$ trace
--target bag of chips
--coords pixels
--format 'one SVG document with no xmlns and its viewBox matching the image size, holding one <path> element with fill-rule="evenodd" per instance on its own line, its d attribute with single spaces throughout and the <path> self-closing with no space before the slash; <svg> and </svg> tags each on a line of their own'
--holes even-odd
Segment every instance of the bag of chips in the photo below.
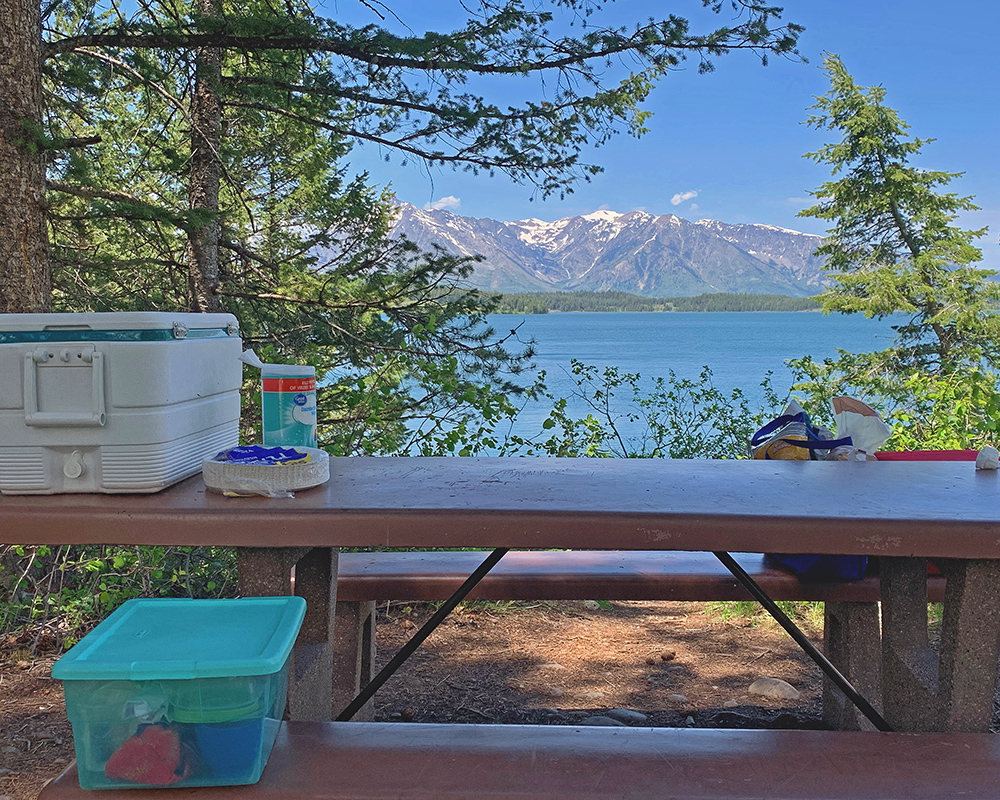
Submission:
<svg viewBox="0 0 1000 800">
<path fill-rule="evenodd" d="M 765 460 L 824 460 L 833 448 L 851 445 L 850 438 L 835 439 L 833 434 L 826 428 L 813 425 L 806 413 L 794 399 L 789 402 L 782 414 L 758 430 L 751 438 L 749 452 L 750 458 Z"/>
</svg>

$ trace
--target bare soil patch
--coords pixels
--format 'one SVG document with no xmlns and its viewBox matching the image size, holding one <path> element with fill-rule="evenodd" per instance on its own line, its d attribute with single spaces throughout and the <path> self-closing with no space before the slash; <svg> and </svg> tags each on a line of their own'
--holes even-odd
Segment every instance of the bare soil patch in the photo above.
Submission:
<svg viewBox="0 0 1000 800">
<path fill-rule="evenodd" d="M 641 725 L 717 727 L 784 728 L 820 727 L 821 673 L 777 624 L 743 619 L 724 620 L 698 603 L 632 601 L 603 604 L 573 602 L 466 606 L 451 615 L 374 698 L 376 720 L 517 724 L 573 724 L 611 709 L 629 709 L 647 716 Z M 379 616 L 379 665 L 386 663 L 430 613 L 425 607 L 407 611 L 396 607 Z M 774 700 L 748 694 L 750 683 L 761 677 L 782 678 L 801 692 L 798 701 Z"/>
<path fill-rule="evenodd" d="M 624 725 L 756 728 L 820 727 L 820 672 L 777 625 L 710 615 L 702 603 L 636 602 L 601 604 L 579 602 L 496 604 L 470 604 L 455 611 L 374 698 L 375 719 L 412 723 L 581 724 L 616 708 L 640 713 Z M 45 782 L 59 774 L 73 758 L 71 730 L 65 714 L 61 685 L 49 677 L 55 654 L 29 657 L 25 648 L 30 642 L 12 639 L 0 644 L 0 800 L 34 800 Z M 432 612 L 431 608 L 396 604 L 381 610 L 378 628 L 379 665 L 384 664 Z M 782 678 L 801 692 L 798 700 L 774 700 L 748 694 L 750 683 L 761 677 Z"/>
</svg>

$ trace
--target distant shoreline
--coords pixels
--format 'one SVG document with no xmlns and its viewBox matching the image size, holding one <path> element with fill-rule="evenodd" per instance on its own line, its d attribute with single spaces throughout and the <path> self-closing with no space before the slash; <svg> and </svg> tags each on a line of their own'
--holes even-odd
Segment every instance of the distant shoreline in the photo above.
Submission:
<svg viewBox="0 0 1000 800">
<path fill-rule="evenodd" d="M 505 314 L 535 314 L 589 312 L 646 312 L 650 313 L 693 312 L 781 312 L 820 311 L 820 304 L 814 298 L 769 294 L 712 293 L 689 297 L 652 298 L 623 292 L 538 292 L 536 293 L 492 294 L 497 306 L 492 313 Z"/>
<path fill-rule="evenodd" d="M 791 310 L 787 309 L 703 309 L 694 310 L 680 309 L 657 310 L 635 309 L 593 309 L 563 310 L 554 308 L 539 312 L 531 311 L 512 311 L 506 310 L 489 312 L 490 314 L 503 315 L 550 314 L 603 313 L 647 313 L 651 314 L 694 313 L 816 313 L 821 312 L 820 307 L 800 309 Z"/>
</svg>

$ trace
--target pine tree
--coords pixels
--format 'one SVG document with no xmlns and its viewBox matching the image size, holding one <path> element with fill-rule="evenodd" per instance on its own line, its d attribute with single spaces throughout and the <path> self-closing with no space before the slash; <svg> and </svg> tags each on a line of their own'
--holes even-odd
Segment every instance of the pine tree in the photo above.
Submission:
<svg viewBox="0 0 1000 800">
<path fill-rule="evenodd" d="M 824 256 L 832 283 L 819 297 L 824 312 L 857 313 L 879 318 L 900 314 L 909 319 L 893 327 L 897 334 L 891 348 L 871 353 L 841 353 L 819 363 L 808 357 L 790 362 L 800 381 L 794 388 L 810 396 L 810 409 L 821 418 L 828 398 L 845 393 L 860 396 L 896 427 L 888 449 L 944 449 L 981 447 L 996 441 L 1000 408 L 996 369 L 1000 358 L 1000 284 L 992 280 L 996 273 L 974 266 L 982 257 L 974 243 L 987 229 L 965 230 L 955 224 L 959 213 L 977 209 L 971 198 L 941 190 L 962 174 L 922 168 L 913 162 L 932 139 L 912 138 L 896 111 L 885 105 L 884 87 L 859 88 L 837 55 L 827 55 L 823 62 L 831 82 L 830 92 L 818 98 L 807 124 L 839 134 L 841 138 L 806 156 L 832 168 L 833 178 L 811 193 L 820 201 L 800 214 L 834 223 L 817 254 Z"/>
<path fill-rule="evenodd" d="M 881 354 L 883 362 L 895 368 L 912 368 L 944 375 L 984 360 L 994 365 L 1000 355 L 1000 319 L 995 312 L 1000 285 L 988 279 L 995 273 L 971 266 L 983 256 L 973 242 L 987 230 L 963 230 L 954 224 L 959 212 L 977 209 L 971 198 L 939 190 L 963 174 L 924 169 L 912 163 L 931 139 L 911 138 L 896 111 L 884 104 L 886 90 L 880 86 L 859 88 L 837 55 L 827 55 L 823 62 L 831 81 L 831 91 L 818 98 L 808 125 L 842 134 L 842 139 L 806 156 L 831 167 L 834 178 L 811 193 L 821 202 L 799 213 L 835 223 L 817 254 L 827 257 L 825 268 L 834 282 L 819 298 L 825 312 L 859 313 L 878 318 L 901 312 L 910 316 L 909 322 L 898 326 L 895 346 Z"/>
<path fill-rule="evenodd" d="M 760 0 L 701 0 L 714 11 L 735 10 L 736 23 L 702 34 L 692 32 L 686 19 L 674 16 L 628 28 L 594 25 L 594 15 L 607 0 L 553 0 L 551 8 L 526 8 L 520 0 L 473 5 L 468 23 L 453 32 L 398 36 L 379 24 L 354 27 L 319 16 L 305 2 L 224 4 L 221 0 L 129 4 L 110 0 L 103 15 L 94 0 L 46 4 L 40 59 L 29 57 L 23 70 L 16 60 L 0 59 L 0 86 L 37 79 L 32 65 L 39 64 L 78 112 L 79 142 L 101 134 L 85 122 L 99 96 L 83 77 L 100 69 L 130 73 L 139 81 L 157 80 L 161 65 L 172 59 L 181 69 L 196 64 L 199 100 L 189 117 L 196 146 L 191 169 L 205 180 L 190 187 L 194 213 L 186 215 L 191 247 L 193 308 L 213 305 L 205 295 L 216 284 L 213 256 L 197 251 L 215 237 L 210 134 L 214 134 L 213 96 L 223 93 L 246 108 L 318 126 L 347 142 L 368 141 L 402 157 L 478 171 L 500 172 L 537 186 L 541 194 L 561 193 L 600 170 L 579 160 L 585 144 L 599 144 L 622 129 L 642 133 L 647 114 L 639 108 L 657 79 L 691 55 L 703 70 L 711 70 L 711 59 L 734 50 L 794 55 L 800 26 L 779 23 L 781 10 Z M 496 80 L 522 83 L 535 76 L 543 88 L 518 107 L 498 105 L 468 86 Z M 19 174 L 60 152 L 66 143 L 50 136 L 33 149 L 3 149 L 0 172 Z M 39 34 L 24 8 L 33 0 L 3 0 L 0 15 L 19 28 L 14 43 Z M 29 267 L 11 241 L 0 239 L 0 262 L 27 274 Z M 583 23 L 585 32 L 576 37 L 552 34 L 557 12 L 567 12 L 571 23 Z M 14 125 L 43 119 L 37 93 L 24 109 L 16 109 Z M 101 190 L 104 203 L 129 202 L 118 188 Z M 44 219 L 44 203 L 38 202 L 29 213 Z M 621 79 L 604 84 L 615 63 Z M 16 195 L 2 193 L 0 203 L 14 202 Z M 378 15 L 382 6 L 364 4 Z"/>
<path fill-rule="evenodd" d="M 390 240 L 392 209 L 386 197 L 345 174 L 350 144 L 365 140 L 405 159 L 505 175 L 534 185 L 540 194 L 565 192 L 600 169 L 581 160 L 583 146 L 604 141 L 622 128 L 641 133 L 646 115 L 640 106 L 656 79 L 690 55 L 709 70 L 710 59 L 736 49 L 794 55 L 798 26 L 777 24 L 779 10 L 756 0 L 739 0 L 731 5 L 744 16 L 735 25 L 696 35 L 680 17 L 624 29 L 596 27 L 590 17 L 602 0 L 555 0 L 552 5 L 588 22 L 577 38 L 553 36 L 554 11 L 525 8 L 519 0 L 482 4 L 474 18 L 451 34 L 395 35 L 377 24 L 354 28 L 319 16 L 304 2 L 196 0 L 128 6 L 111 0 L 101 14 L 92 0 L 47 5 L 42 52 L 49 100 L 36 159 L 45 158 L 56 309 L 63 310 L 173 309 L 231 311 L 239 316 L 244 336 L 273 360 L 308 360 L 334 381 L 320 397 L 327 441 L 334 449 L 390 451 L 404 447 L 415 425 L 448 426 L 500 413 L 522 361 L 480 322 L 490 303 L 459 285 L 472 261 Z M 518 107 L 500 106 L 468 87 L 499 79 L 523 83 L 534 75 L 544 80 L 543 92 Z M 626 69 L 618 81 L 603 85 L 615 62 Z"/>
<path fill-rule="evenodd" d="M 48 267 L 48 244 L 45 234 L 44 198 L 44 166 L 37 140 L 42 124 L 42 81 L 39 69 L 41 50 L 41 20 L 38 0 L 7 0 L 0 7 L 0 197 L 3 203 L 3 230 L 0 234 L 0 313 L 45 311 L 50 303 L 50 275 Z"/>
</svg>

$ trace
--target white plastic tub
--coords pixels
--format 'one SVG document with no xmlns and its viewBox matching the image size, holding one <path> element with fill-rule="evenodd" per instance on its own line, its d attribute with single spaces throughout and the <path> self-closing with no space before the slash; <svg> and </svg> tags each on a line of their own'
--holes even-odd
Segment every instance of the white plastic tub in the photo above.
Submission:
<svg viewBox="0 0 1000 800">
<path fill-rule="evenodd" d="M 156 492 L 199 471 L 203 460 L 238 443 L 242 345 L 236 320 L 233 315 L 136 312 L 73 314 L 0 314 L 0 491 L 10 494 L 89 492 Z"/>
</svg>

